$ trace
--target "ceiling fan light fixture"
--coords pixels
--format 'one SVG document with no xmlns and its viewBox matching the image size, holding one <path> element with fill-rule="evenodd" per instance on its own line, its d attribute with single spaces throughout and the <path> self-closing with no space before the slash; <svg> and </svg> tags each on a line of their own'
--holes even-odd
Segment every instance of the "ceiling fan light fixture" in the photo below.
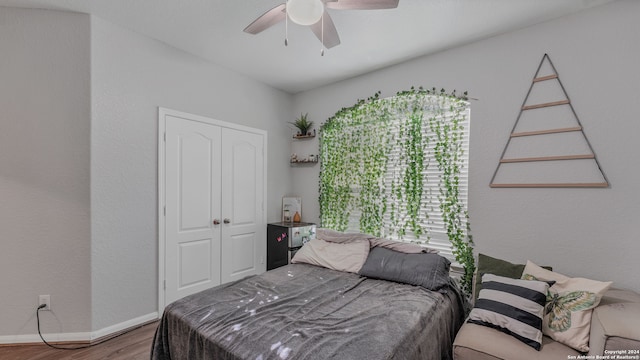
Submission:
<svg viewBox="0 0 640 360">
<path fill-rule="evenodd" d="M 317 23 L 321 18 L 324 12 L 324 5 L 322 0 L 287 0 L 286 11 L 289 18 L 296 24 L 307 26 Z"/>
<path fill-rule="evenodd" d="M 344 10 L 356 10 L 389 9 L 396 8 L 400 0 L 285 0 L 285 2 L 279 4 L 269 10 L 257 18 L 243 30 L 244 32 L 255 35 L 274 25 L 283 21 L 285 22 L 285 45 L 287 45 L 288 24 L 289 20 L 303 26 L 307 26 L 322 43 L 323 48 L 329 49 L 340 44 L 340 38 L 334 23 L 329 13 L 325 9 Z"/>
</svg>

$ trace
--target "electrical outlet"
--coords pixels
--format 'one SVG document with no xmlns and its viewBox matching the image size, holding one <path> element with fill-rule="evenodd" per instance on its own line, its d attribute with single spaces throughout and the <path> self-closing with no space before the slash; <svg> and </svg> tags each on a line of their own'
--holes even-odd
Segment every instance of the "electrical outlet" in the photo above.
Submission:
<svg viewBox="0 0 640 360">
<path fill-rule="evenodd" d="M 46 306 L 40 310 L 52 311 L 51 310 L 51 304 L 50 295 L 39 295 L 39 306 L 44 304 Z"/>
</svg>

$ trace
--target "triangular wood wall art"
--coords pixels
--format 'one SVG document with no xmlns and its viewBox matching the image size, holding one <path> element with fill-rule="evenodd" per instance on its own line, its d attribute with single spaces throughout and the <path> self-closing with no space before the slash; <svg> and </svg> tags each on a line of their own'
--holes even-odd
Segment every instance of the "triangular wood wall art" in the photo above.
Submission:
<svg viewBox="0 0 640 360">
<path fill-rule="evenodd" d="M 548 55 L 544 54 L 536 72 L 490 183 L 491 188 L 535 188 L 608 187 L 609 183 L 585 134 L 582 126 L 557 72 Z"/>
</svg>

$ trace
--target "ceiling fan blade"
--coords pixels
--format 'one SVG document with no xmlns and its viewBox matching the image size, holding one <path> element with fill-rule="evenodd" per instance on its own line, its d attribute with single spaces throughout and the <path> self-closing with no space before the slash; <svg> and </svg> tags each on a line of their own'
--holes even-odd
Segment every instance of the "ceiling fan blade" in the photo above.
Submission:
<svg viewBox="0 0 640 360">
<path fill-rule="evenodd" d="M 335 46 L 340 44 L 340 39 L 333 21 L 330 16 L 326 9 L 321 20 L 310 26 L 312 31 L 321 42 L 323 42 L 324 46 L 328 49 Z M 324 22 L 324 30 L 323 27 L 323 20 Z"/>
<path fill-rule="evenodd" d="M 363 10 L 384 9 L 388 9 L 397 8 L 399 0 L 327 0 L 325 3 L 326 7 L 330 9 L 351 10 Z"/>
<path fill-rule="evenodd" d="M 253 34 L 257 34 L 281 21 L 285 19 L 286 15 L 285 8 L 285 3 L 283 3 L 274 7 L 263 14 L 246 27 L 243 31 L 247 33 Z"/>
</svg>

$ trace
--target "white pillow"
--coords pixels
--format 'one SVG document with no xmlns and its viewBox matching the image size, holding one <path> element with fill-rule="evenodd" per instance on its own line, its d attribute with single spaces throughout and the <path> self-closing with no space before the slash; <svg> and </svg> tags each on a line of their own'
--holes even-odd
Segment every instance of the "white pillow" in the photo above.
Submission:
<svg viewBox="0 0 640 360">
<path fill-rule="evenodd" d="M 528 260 L 522 275 L 523 280 L 555 281 L 554 285 L 549 288 L 547 298 L 545 314 L 543 320 L 543 333 L 555 340 L 582 352 L 589 352 L 589 343 L 592 311 L 599 303 L 604 293 L 612 284 L 611 282 L 603 282 L 581 278 L 570 278 L 564 275 L 544 269 Z"/>
<path fill-rule="evenodd" d="M 301 247 L 290 261 L 293 263 L 305 263 L 340 271 L 356 273 L 361 269 L 367 258 L 370 246 L 368 240 L 358 240 L 345 243 L 339 243 L 329 242 L 319 239 L 313 239 Z"/>
</svg>

